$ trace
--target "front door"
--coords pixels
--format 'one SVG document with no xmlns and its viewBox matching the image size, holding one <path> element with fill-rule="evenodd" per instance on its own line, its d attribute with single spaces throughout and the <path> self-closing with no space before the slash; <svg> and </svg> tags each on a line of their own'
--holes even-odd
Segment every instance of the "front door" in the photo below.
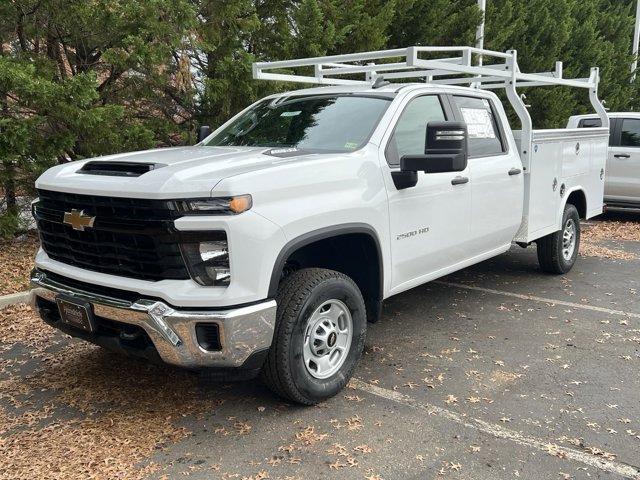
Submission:
<svg viewBox="0 0 640 480">
<path fill-rule="evenodd" d="M 393 183 L 391 172 L 399 169 L 401 156 L 411 154 L 424 154 L 427 122 L 452 119 L 444 106 L 443 99 L 437 95 L 421 95 L 410 99 L 402 108 L 394 128 L 385 145 L 383 167 L 389 200 L 390 229 L 392 265 L 391 279 L 391 292 L 396 293 L 442 275 L 443 271 L 465 260 L 468 256 L 468 240 L 470 224 L 471 196 L 471 187 L 468 169 L 463 172 L 427 174 L 419 171 L 417 186 L 398 190 Z"/>
<path fill-rule="evenodd" d="M 617 119 L 621 125 L 617 126 L 612 145 L 609 151 L 609 156 L 607 164 L 607 176 L 605 184 L 605 198 L 612 203 L 640 203 L 640 119 L 632 118 Z"/>
</svg>

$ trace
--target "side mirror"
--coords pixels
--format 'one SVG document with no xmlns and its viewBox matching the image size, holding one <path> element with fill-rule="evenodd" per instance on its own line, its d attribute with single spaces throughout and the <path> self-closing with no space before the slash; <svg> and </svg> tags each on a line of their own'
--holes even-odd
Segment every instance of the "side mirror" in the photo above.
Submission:
<svg viewBox="0 0 640 480">
<path fill-rule="evenodd" d="M 468 134 L 466 124 L 461 122 L 429 122 L 426 131 L 425 155 L 405 155 L 400 159 L 401 171 L 406 172 L 415 172 L 422 171 L 426 173 L 433 173 L 456 172 L 462 171 L 466 168 L 468 159 Z"/>
<path fill-rule="evenodd" d="M 197 143 L 201 143 L 204 139 L 210 135 L 212 131 L 210 126 L 206 125 L 204 125 L 199 127 L 197 134 Z"/>
</svg>

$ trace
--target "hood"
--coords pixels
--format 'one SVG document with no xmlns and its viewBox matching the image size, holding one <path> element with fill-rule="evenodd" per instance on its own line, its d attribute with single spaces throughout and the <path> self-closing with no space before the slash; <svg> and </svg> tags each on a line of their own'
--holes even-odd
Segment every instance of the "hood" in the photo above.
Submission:
<svg viewBox="0 0 640 480">
<path fill-rule="evenodd" d="M 324 157 L 325 154 L 306 154 L 289 150 L 260 147 L 219 147 L 192 146 L 188 147 L 167 148 L 113 155 L 78 161 L 54 167 L 46 171 L 36 182 L 36 188 L 73 193 L 124 197 L 160 199 L 195 197 L 209 197 L 214 188 L 222 179 L 248 172 L 270 168 L 280 164 L 294 162 L 313 157 Z M 111 164 L 117 167 L 124 167 L 128 164 L 154 164 L 153 169 L 138 176 L 128 176 L 105 174 L 86 173 L 79 170 L 93 168 L 97 164 L 99 168 Z"/>
</svg>

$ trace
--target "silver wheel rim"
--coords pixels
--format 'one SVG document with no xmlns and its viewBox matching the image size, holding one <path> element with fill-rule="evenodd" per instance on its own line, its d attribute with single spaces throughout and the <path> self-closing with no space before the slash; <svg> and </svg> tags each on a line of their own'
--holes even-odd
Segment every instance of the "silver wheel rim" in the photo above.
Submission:
<svg viewBox="0 0 640 480">
<path fill-rule="evenodd" d="M 332 299 L 325 302 L 317 308 L 308 320 L 304 338 L 303 355 L 305 366 L 310 375 L 319 379 L 325 379 L 330 377 L 340 370 L 348 355 L 351 345 L 353 334 L 353 323 L 351 313 L 344 303 L 336 299 Z"/>
<path fill-rule="evenodd" d="M 563 240 L 562 251 L 564 259 L 567 261 L 571 260 L 574 254 L 575 249 L 576 245 L 576 225 L 574 219 L 568 219 L 565 224 L 563 232 Z"/>
</svg>

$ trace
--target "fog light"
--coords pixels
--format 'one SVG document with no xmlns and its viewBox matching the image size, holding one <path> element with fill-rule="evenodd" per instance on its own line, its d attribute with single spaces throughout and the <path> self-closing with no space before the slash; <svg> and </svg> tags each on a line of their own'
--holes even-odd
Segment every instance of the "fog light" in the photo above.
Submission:
<svg viewBox="0 0 640 480">
<path fill-rule="evenodd" d="M 208 324 L 200 323 L 195 326 L 197 342 L 203 350 L 210 351 L 220 351 L 221 347 L 218 324 Z"/>
<path fill-rule="evenodd" d="M 198 283 L 205 286 L 228 286 L 230 282 L 230 268 L 228 246 L 225 236 L 225 240 L 216 240 L 193 243 L 182 244 L 182 249 L 185 260 L 191 276 Z"/>
</svg>

